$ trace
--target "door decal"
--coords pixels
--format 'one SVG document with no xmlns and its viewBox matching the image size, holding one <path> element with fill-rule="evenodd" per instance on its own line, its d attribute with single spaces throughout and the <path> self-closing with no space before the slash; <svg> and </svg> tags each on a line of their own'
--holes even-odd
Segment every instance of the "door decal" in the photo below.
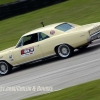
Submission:
<svg viewBox="0 0 100 100">
<path fill-rule="evenodd" d="M 21 56 L 23 57 L 28 56 L 32 54 L 34 54 L 34 47 L 29 47 L 31 48 L 28 48 L 21 50 Z"/>
</svg>

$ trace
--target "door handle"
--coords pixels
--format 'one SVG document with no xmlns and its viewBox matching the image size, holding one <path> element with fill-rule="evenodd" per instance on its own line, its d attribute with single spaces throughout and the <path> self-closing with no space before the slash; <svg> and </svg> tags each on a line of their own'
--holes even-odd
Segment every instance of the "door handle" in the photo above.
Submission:
<svg viewBox="0 0 100 100">
<path fill-rule="evenodd" d="M 35 47 L 39 47 L 39 45 L 35 45 L 37 46 L 33 46 Z"/>
</svg>

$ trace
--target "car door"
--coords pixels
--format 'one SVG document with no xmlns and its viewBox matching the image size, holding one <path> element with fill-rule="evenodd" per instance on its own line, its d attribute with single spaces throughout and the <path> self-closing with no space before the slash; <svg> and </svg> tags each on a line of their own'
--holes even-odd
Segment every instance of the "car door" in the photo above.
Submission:
<svg viewBox="0 0 100 100">
<path fill-rule="evenodd" d="M 13 52 L 14 57 L 17 63 L 17 64 L 21 64 L 35 60 L 43 57 L 43 54 L 40 47 L 38 40 L 38 33 L 36 33 L 34 34 L 29 35 L 22 37 L 22 38 L 18 45 L 16 47 Z"/>
<path fill-rule="evenodd" d="M 52 45 L 54 45 L 50 38 L 51 37 L 46 34 L 42 32 L 40 32 L 39 35 L 40 46 L 43 52 L 44 57 L 50 56 L 55 54 L 54 50 L 54 46 Z"/>
</svg>

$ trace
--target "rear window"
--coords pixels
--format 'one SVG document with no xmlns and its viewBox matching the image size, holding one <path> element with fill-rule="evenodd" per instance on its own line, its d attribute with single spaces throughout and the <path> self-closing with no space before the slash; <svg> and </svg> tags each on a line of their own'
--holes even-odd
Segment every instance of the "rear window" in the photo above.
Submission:
<svg viewBox="0 0 100 100">
<path fill-rule="evenodd" d="M 62 23 L 64 24 L 61 24 L 55 27 L 57 29 L 65 32 L 66 31 L 70 29 L 75 28 L 73 26 L 67 23 Z"/>
</svg>

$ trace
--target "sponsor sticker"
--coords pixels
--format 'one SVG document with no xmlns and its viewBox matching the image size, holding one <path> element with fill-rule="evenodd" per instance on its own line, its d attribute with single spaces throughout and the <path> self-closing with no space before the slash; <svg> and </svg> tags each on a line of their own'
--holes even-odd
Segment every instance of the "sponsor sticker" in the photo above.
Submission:
<svg viewBox="0 0 100 100">
<path fill-rule="evenodd" d="M 24 57 L 29 55 L 34 54 L 34 47 L 29 47 L 31 48 L 28 48 L 21 50 L 21 56 Z"/>
<path fill-rule="evenodd" d="M 9 56 L 9 60 L 11 61 L 15 60 L 13 58 L 13 55 L 11 53 Z"/>
<path fill-rule="evenodd" d="M 54 35 L 55 33 L 54 29 L 53 31 L 52 29 L 50 32 L 51 35 Z"/>
</svg>

